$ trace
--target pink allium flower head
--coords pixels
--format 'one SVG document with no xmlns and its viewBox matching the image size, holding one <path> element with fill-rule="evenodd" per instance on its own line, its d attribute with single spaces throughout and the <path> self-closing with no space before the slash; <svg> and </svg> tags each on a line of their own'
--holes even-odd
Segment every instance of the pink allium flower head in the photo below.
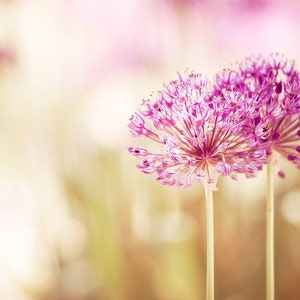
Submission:
<svg viewBox="0 0 300 300">
<path fill-rule="evenodd" d="M 262 165 L 267 162 L 265 147 L 257 140 L 249 123 L 249 119 L 258 114 L 252 106 L 252 100 L 247 97 L 239 90 L 221 92 L 210 89 L 209 83 L 205 77 L 200 74 L 190 73 L 185 76 L 179 75 L 179 79 L 166 84 L 162 90 L 152 95 L 149 100 L 144 100 L 139 110 L 130 119 L 129 129 L 134 136 L 142 136 L 153 141 L 151 144 L 154 150 L 150 150 L 145 147 L 128 147 L 129 152 L 139 158 L 140 162 L 137 166 L 143 172 L 147 174 L 155 174 L 157 179 L 163 184 L 169 185 L 188 186 L 199 181 L 215 185 L 218 176 L 229 176 L 235 180 L 238 173 L 242 173 L 249 177 L 255 176 L 257 171 L 262 169 Z"/>
<path fill-rule="evenodd" d="M 300 74 L 295 68 L 295 63 L 278 54 L 273 54 L 266 58 L 261 56 L 253 57 L 249 57 L 238 63 L 238 69 L 234 76 L 219 76 L 216 81 L 216 88 L 220 91 L 228 90 L 232 91 L 236 90 L 243 91 L 246 96 L 253 99 L 253 107 L 256 112 L 252 121 L 249 125 L 253 127 L 258 140 L 266 145 L 268 155 L 274 152 L 279 153 L 300 168 Z M 280 177 L 284 177 L 284 173 L 281 169 L 278 174 Z"/>
</svg>

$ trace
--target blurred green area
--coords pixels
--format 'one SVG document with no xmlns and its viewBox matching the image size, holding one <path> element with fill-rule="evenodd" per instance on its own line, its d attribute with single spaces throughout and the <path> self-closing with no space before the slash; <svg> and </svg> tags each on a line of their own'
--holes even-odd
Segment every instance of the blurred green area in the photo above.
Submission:
<svg viewBox="0 0 300 300">
<path fill-rule="evenodd" d="M 243 34 L 246 25 L 240 17 L 240 27 L 230 23 L 233 15 L 248 8 L 245 18 L 257 14 L 260 1 L 254 1 L 258 6 L 248 7 L 250 1 L 241 1 L 242 5 L 231 6 L 234 1 L 224 1 L 222 8 L 215 0 L 211 6 L 205 1 L 145 1 L 144 9 L 134 0 L 117 5 L 107 1 L 0 1 L 0 3 L 0 128 L 0 299 L 16 300 L 188 300 L 205 299 L 206 235 L 203 188 L 199 184 L 188 189 L 162 186 L 151 177 L 141 173 L 135 166 L 136 160 L 125 149 L 136 142 L 127 131 L 128 120 L 142 98 L 187 67 L 210 74 L 238 55 L 249 55 L 245 51 L 277 48 L 277 41 L 287 37 L 280 50 L 295 54 L 299 41 L 289 40 L 291 28 L 296 28 L 294 14 L 300 7 L 290 0 L 283 11 L 279 1 L 266 1 L 258 16 L 261 20 L 279 14 L 281 30 L 274 40 L 261 38 L 258 43 L 244 44 L 243 36 L 253 41 L 255 36 Z M 256 178 L 247 180 L 242 177 L 236 182 L 220 178 L 214 201 L 215 231 L 215 289 L 216 300 L 265 299 L 265 172 Z M 275 254 L 276 258 L 276 299 L 299 299 L 300 291 L 300 173 L 289 162 L 282 162 L 287 175 L 285 179 L 275 178 L 276 196 Z M 224 36 L 223 26 L 238 30 L 242 30 L 234 37 Z M 265 25 L 263 33 L 267 36 L 271 27 Z M 221 23 L 215 23 L 216 15 Z"/>
</svg>

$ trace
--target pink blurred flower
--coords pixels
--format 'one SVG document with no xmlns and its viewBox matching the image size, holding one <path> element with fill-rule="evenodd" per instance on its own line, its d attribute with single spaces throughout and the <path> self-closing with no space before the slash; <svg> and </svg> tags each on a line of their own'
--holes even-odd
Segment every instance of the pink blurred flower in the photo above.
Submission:
<svg viewBox="0 0 300 300">
<path fill-rule="evenodd" d="M 200 74 L 190 73 L 184 77 L 179 74 L 179 79 L 171 82 L 164 86 L 163 90 L 152 95 L 150 99 L 144 100 L 139 110 L 132 116 L 129 126 L 131 133 L 135 136 L 142 136 L 153 141 L 153 146 L 158 145 L 158 151 L 151 151 L 144 147 L 129 147 L 129 152 L 141 160 L 137 167 L 146 174 L 156 174 L 156 179 L 163 184 L 170 185 L 187 186 L 200 181 L 214 185 L 219 175 L 237 179 L 237 173 L 243 173 L 248 177 L 254 177 L 257 171 L 261 169 L 263 164 L 267 162 L 265 146 L 256 139 L 252 129 L 248 125 L 249 120 L 257 114 L 253 106 L 253 101 L 238 90 L 230 91 L 211 90 L 207 79 Z"/>
<path fill-rule="evenodd" d="M 66 38 L 68 49 L 68 55 L 66 58 L 69 67 L 72 87 L 81 84 L 90 84 L 109 77 L 125 70 L 128 72 L 147 67 L 148 68 L 159 66 L 171 60 L 172 61 L 174 50 L 180 47 L 178 40 L 177 33 L 169 10 L 165 8 L 161 9 L 155 1 L 144 1 L 142 6 L 138 0 L 131 0 L 123 2 L 88 0 L 83 2 L 79 0 L 73 0 L 66 3 L 65 13 L 68 19 L 68 27 L 69 33 Z"/>
<path fill-rule="evenodd" d="M 16 61 L 15 53 L 14 52 L 11 48 L 5 47 L 0 47 L 0 64 L 4 64 L 13 65 Z"/>
<path fill-rule="evenodd" d="M 299 18 L 300 6 L 298 1 L 266 0 L 254 0 L 234 1 L 219 1 L 219 5 L 214 0 L 211 5 L 211 26 L 214 33 L 215 40 L 219 55 L 224 59 L 231 60 L 236 57 L 242 57 L 250 53 L 262 53 L 265 55 L 273 51 L 288 53 L 299 59 L 298 51 L 300 40 L 297 29 L 299 28 Z"/>
</svg>

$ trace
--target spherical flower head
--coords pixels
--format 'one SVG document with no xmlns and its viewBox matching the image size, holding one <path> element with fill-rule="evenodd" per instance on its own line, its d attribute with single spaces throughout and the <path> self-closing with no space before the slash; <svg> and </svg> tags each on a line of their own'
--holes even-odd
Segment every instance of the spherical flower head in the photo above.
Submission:
<svg viewBox="0 0 300 300">
<path fill-rule="evenodd" d="M 253 127 L 258 140 L 265 145 L 269 154 L 274 153 L 280 154 L 300 168 L 300 76 L 299 72 L 295 69 L 295 62 L 288 60 L 285 56 L 278 54 L 273 54 L 265 58 L 261 56 L 247 58 L 242 61 L 237 63 L 238 67 L 235 76 L 223 74 L 223 76 L 219 76 L 216 81 L 216 86 L 220 91 L 229 90 L 243 89 L 246 96 L 253 99 L 252 106 L 256 112 L 253 116 L 251 124 Z M 278 174 L 281 178 L 284 173 L 281 169 Z"/>
<path fill-rule="evenodd" d="M 249 123 L 249 119 L 252 115 L 248 108 L 250 101 L 240 90 L 217 92 L 211 88 L 207 79 L 202 75 L 191 72 L 183 76 L 179 74 L 179 78 L 165 85 L 161 91 L 151 95 L 150 99 L 144 100 L 138 111 L 131 117 L 129 127 L 133 136 L 140 136 L 152 141 L 152 150 L 145 147 L 128 147 L 129 152 L 141 160 L 137 167 L 146 174 L 155 174 L 158 181 L 167 185 L 189 186 L 200 181 L 215 187 L 218 176 L 228 176 L 236 180 L 239 173 L 244 174 L 248 177 L 254 177 L 267 161 L 265 149 L 257 140 Z"/>
</svg>

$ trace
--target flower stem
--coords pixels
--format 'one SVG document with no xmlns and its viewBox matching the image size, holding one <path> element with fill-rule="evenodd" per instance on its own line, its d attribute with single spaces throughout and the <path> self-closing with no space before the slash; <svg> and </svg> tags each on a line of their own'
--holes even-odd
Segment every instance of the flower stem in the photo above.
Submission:
<svg viewBox="0 0 300 300">
<path fill-rule="evenodd" d="M 214 229 L 213 206 L 213 190 L 210 186 L 206 185 L 204 185 L 206 204 L 206 217 L 207 235 L 206 240 L 207 238 L 207 251 L 206 280 L 206 300 L 213 300 L 214 298 Z"/>
<path fill-rule="evenodd" d="M 272 160 L 268 163 L 267 170 L 267 188 L 266 211 L 266 300 L 274 300 L 274 241 L 274 188 L 273 169 L 274 169 Z"/>
</svg>

